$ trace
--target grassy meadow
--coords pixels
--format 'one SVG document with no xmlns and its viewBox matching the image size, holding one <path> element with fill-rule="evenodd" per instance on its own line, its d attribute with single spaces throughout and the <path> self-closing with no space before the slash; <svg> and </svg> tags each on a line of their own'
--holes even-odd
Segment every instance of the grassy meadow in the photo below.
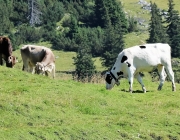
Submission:
<svg viewBox="0 0 180 140">
<path fill-rule="evenodd" d="M 179 130 L 180 126 L 180 104 L 179 100 L 180 96 L 179 92 L 180 88 L 179 84 L 176 84 L 177 88 L 176 92 L 171 92 L 171 83 L 166 81 L 162 91 L 157 91 L 158 82 L 152 82 L 146 77 L 143 79 L 147 89 L 147 93 L 142 93 L 141 88 L 137 81 L 134 82 L 134 94 L 127 92 L 129 85 L 127 79 L 122 79 L 120 87 L 115 86 L 111 91 L 106 91 L 104 81 L 100 83 L 82 83 L 67 79 L 58 78 L 54 79 L 39 75 L 34 75 L 24 72 L 17 68 L 12 69 L 1 66 L 0 69 L 1 73 L 0 74 L 0 112 L 1 116 L 0 125 L 0 140 L 17 140 L 24 139 L 22 140 L 41 139 L 45 140 L 60 139 L 64 140 L 73 139 L 89 139 L 106 139 L 110 140 L 121 139 L 180 139 L 180 134 Z"/>
</svg>

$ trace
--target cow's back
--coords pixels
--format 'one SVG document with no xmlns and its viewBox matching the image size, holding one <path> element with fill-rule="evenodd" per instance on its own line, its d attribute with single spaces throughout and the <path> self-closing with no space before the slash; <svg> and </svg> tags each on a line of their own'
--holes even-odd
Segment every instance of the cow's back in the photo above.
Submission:
<svg viewBox="0 0 180 140">
<path fill-rule="evenodd" d="M 51 63 L 55 63 L 55 57 L 53 53 L 49 48 L 45 48 L 46 54 L 42 61 L 42 62 L 46 64 L 46 65 Z"/>
<path fill-rule="evenodd" d="M 127 57 L 126 63 L 127 62 L 131 65 L 132 65 L 137 69 L 139 69 L 139 71 L 151 71 L 152 68 L 155 67 L 160 64 L 165 65 L 168 63 L 171 63 L 171 49 L 169 45 L 168 44 L 164 44 L 159 43 L 155 44 L 148 44 L 140 45 L 125 49 L 120 53 L 118 57 L 121 60 L 117 60 L 122 62 L 123 55 Z"/>
<path fill-rule="evenodd" d="M 38 62 L 41 62 L 44 57 L 45 53 L 44 48 L 43 46 L 27 45 L 25 45 L 21 48 L 20 52 L 21 50 L 21 55 L 24 63 L 29 63 L 34 66 L 36 66 L 34 65 Z"/>
</svg>

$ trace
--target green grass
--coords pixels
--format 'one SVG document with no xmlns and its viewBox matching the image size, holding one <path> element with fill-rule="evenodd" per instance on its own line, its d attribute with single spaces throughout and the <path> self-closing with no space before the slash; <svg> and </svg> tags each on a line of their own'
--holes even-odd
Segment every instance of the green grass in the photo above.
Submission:
<svg viewBox="0 0 180 140">
<path fill-rule="evenodd" d="M 125 43 L 125 48 L 131 47 L 137 45 L 145 44 L 146 43 L 146 39 L 147 39 L 149 35 L 148 36 L 148 32 L 134 32 L 130 33 L 126 35 L 125 35 L 124 39 Z"/>
<path fill-rule="evenodd" d="M 166 81 L 162 91 L 157 91 L 156 88 L 158 83 L 149 81 L 149 77 L 143 78 L 148 92 L 146 94 L 142 94 L 140 85 L 135 80 L 134 87 L 135 94 L 131 94 L 126 91 L 129 87 L 127 80 L 123 79 L 120 87 L 115 87 L 110 91 L 105 90 L 104 82 L 99 84 L 87 83 L 81 83 L 70 80 L 65 80 L 48 78 L 40 75 L 33 75 L 15 68 L 11 69 L 1 66 L 0 83 L 0 112 L 1 116 L 0 125 L 0 139 L 11 139 L 15 140 L 22 139 L 45 139 L 49 140 L 54 139 L 174 139 L 180 139 L 180 133 L 179 131 L 180 123 L 179 119 L 180 115 L 180 105 L 179 100 L 180 96 L 179 92 L 180 88 L 177 83 L 177 92 L 171 92 L 171 83 L 167 82 Z"/>
</svg>

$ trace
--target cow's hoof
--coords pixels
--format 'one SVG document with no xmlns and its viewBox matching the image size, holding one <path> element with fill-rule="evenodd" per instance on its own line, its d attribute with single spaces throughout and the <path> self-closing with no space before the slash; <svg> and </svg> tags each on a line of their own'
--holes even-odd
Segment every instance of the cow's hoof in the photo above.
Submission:
<svg viewBox="0 0 180 140">
<path fill-rule="evenodd" d="M 146 88 L 144 86 L 142 89 L 145 94 L 146 92 Z"/>
<path fill-rule="evenodd" d="M 131 89 L 128 90 L 130 91 L 128 92 L 133 93 L 133 90 Z"/>
<path fill-rule="evenodd" d="M 159 92 L 162 88 L 162 86 L 159 86 L 158 88 Z"/>
<path fill-rule="evenodd" d="M 175 93 L 176 89 L 175 86 L 174 88 L 173 86 L 172 91 L 174 91 Z"/>
<path fill-rule="evenodd" d="M 132 89 L 131 91 L 128 92 L 133 93 Z"/>
</svg>

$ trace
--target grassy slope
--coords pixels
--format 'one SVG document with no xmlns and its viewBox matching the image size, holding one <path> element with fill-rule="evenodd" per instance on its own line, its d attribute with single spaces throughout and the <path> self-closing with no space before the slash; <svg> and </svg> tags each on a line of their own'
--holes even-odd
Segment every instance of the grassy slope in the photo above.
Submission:
<svg viewBox="0 0 180 140">
<path fill-rule="evenodd" d="M 110 91 L 105 91 L 104 83 L 100 84 L 94 84 L 90 83 L 86 84 L 76 82 L 69 80 L 52 79 L 38 75 L 32 75 L 17 69 L 9 69 L 4 67 L 0 67 L 1 74 L 0 75 L 0 86 L 0 112 L 1 116 L 0 125 L 0 139 L 82 139 L 133 139 L 137 138 L 146 139 L 165 138 L 163 139 L 176 138 L 180 138 L 179 128 L 180 124 L 179 118 L 180 116 L 180 105 L 179 100 L 180 96 L 179 92 L 180 88 L 177 84 L 177 92 L 173 93 L 171 90 L 171 83 L 166 82 L 162 91 L 156 91 L 157 83 L 148 81 L 148 79 L 144 79 L 145 84 L 148 91 L 146 94 L 141 94 L 140 86 L 135 80 L 134 89 L 136 94 L 131 94 L 125 91 L 128 89 L 128 82 L 124 79 L 121 83 L 121 87 L 114 87 L 114 89 Z"/>
<path fill-rule="evenodd" d="M 144 10 L 142 10 L 141 6 L 137 4 L 140 1 L 138 0 L 119 0 L 121 1 L 124 8 L 127 13 L 132 16 L 138 18 L 142 18 L 146 20 L 145 22 L 147 25 L 150 19 L 150 15 L 148 11 Z M 147 29 L 142 27 L 142 30 L 144 31 L 139 31 L 136 33 L 132 33 L 125 36 L 125 47 L 128 47 L 133 46 L 139 44 L 143 44 L 143 41 L 145 44 L 147 37 L 148 39 L 148 31 Z M 168 9 L 168 0 L 145 0 L 148 2 L 153 1 L 151 2 L 155 2 L 160 9 Z M 174 0 L 175 8 L 176 11 L 177 9 L 180 13 L 180 1 L 178 0 Z"/>
<path fill-rule="evenodd" d="M 155 2 L 158 6 L 158 7 L 162 9 L 166 9 L 167 11 L 168 7 L 168 0 L 145 0 L 148 2 L 152 1 L 154 3 Z M 173 0 L 175 5 L 174 7 L 176 11 L 177 10 L 180 11 L 180 1 L 178 0 Z"/>
</svg>

